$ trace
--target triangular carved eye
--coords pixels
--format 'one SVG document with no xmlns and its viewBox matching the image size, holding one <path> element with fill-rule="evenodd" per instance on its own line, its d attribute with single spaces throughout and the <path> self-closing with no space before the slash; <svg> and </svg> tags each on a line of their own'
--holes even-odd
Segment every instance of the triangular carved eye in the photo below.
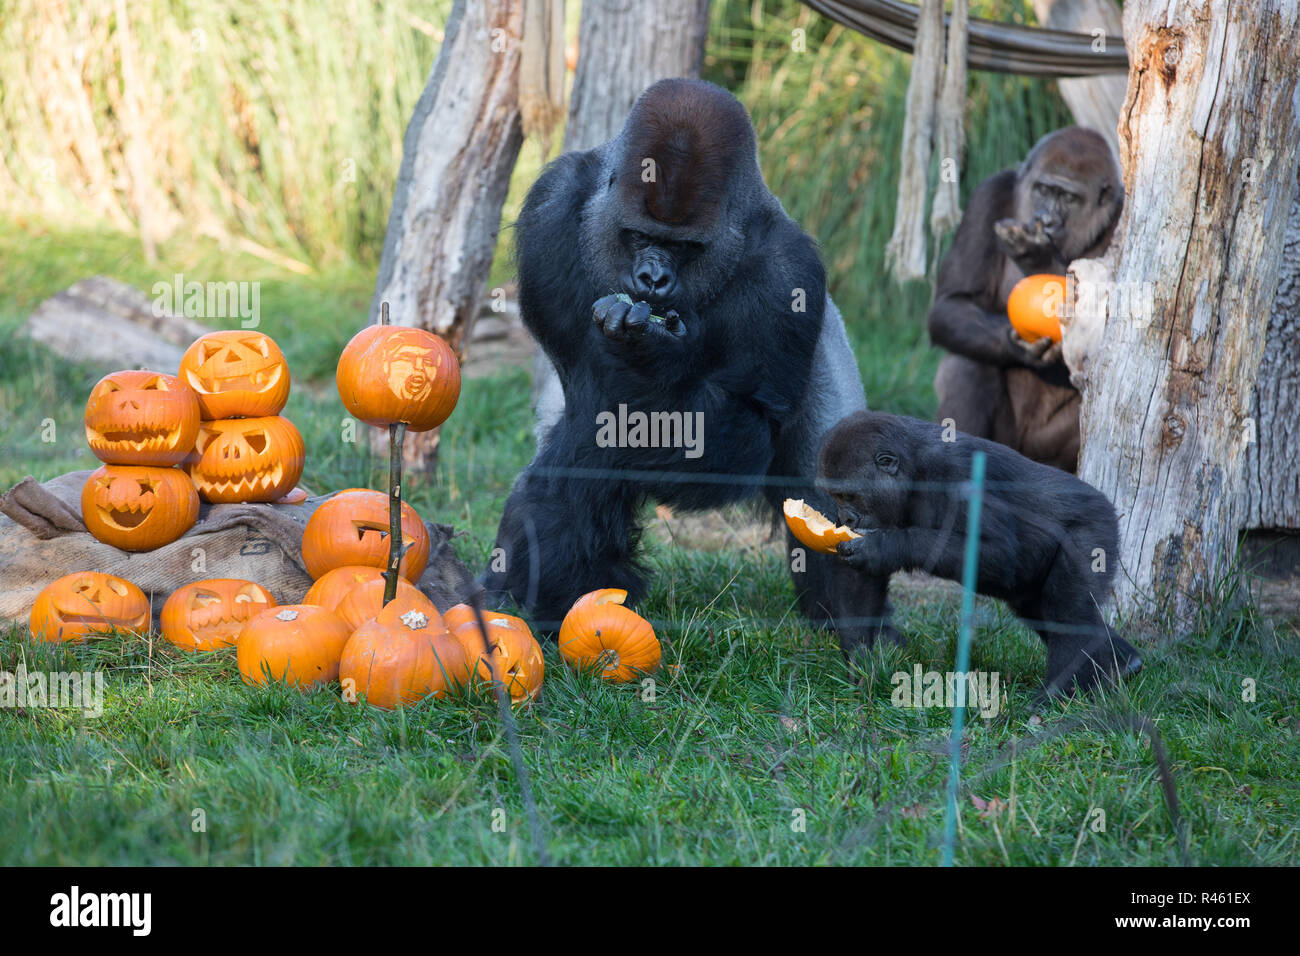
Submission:
<svg viewBox="0 0 1300 956">
<path fill-rule="evenodd" d="M 267 444 L 267 437 L 264 431 L 259 430 L 246 433 L 244 437 L 248 444 L 256 453 L 260 454 L 266 450 Z"/>
<path fill-rule="evenodd" d="M 159 378 L 156 377 L 145 382 L 139 386 L 140 390 L 165 390 L 165 386 Z"/>
<path fill-rule="evenodd" d="M 258 353 L 264 358 L 270 358 L 270 350 L 267 338 L 266 339 L 259 336 L 246 339 L 240 340 L 240 344 Z"/>
<path fill-rule="evenodd" d="M 200 455 L 204 453 L 207 447 L 216 436 L 215 432 L 211 431 L 202 426 L 196 439 L 196 450 Z"/>
<path fill-rule="evenodd" d="M 112 380 L 110 379 L 104 382 L 102 386 L 105 392 L 110 393 L 121 391 L 122 387 Z"/>
</svg>

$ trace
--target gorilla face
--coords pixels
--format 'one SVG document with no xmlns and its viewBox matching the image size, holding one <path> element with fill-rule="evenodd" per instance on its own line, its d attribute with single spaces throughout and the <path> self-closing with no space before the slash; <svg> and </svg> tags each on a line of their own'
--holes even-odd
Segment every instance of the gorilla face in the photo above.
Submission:
<svg viewBox="0 0 1300 956">
<path fill-rule="evenodd" d="M 837 425 L 827 436 L 821 454 L 818 484 L 834 498 L 839 508 L 838 521 L 860 532 L 906 526 L 909 477 L 917 472 L 915 457 L 907 434 L 891 427 L 886 417 L 873 413 L 856 413 Z"/>
<path fill-rule="evenodd" d="M 1108 143 L 1096 132 L 1078 127 L 1072 127 L 1047 135 L 1033 148 L 1022 165 L 1017 183 L 1016 208 L 1018 221 L 1027 225 L 1040 224 L 1064 263 L 1079 258 L 1096 244 L 1117 219 L 1123 199 L 1123 189 L 1118 168 Z"/>
<path fill-rule="evenodd" d="M 602 184 L 586 205 L 579 236 L 586 269 L 597 287 L 608 292 L 620 292 L 656 307 L 699 309 L 733 276 L 745 248 L 744 217 L 764 204 L 768 195 L 757 166 L 755 136 L 743 107 L 729 93 L 707 84 L 672 79 L 655 85 L 637 101 L 620 136 L 608 145 L 602 158 Z"/>
</svg>

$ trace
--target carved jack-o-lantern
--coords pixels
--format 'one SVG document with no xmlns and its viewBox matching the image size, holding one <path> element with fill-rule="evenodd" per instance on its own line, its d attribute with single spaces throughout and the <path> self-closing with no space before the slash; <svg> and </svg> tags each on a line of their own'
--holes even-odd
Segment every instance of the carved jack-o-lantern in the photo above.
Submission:
<svg viewBox="0 0 1300 956">
<path fill-rule="evenodd" d="M 39 593 L 28 619 L 32 637 L 48 642 L 77 641 L 92 633 L 107 633 L 113 629 L 145 632 L 150 628 L 151 616 L 149 600 L 140 588 L 123 578 L 96 571 L 70 573 L 53 581 Z"/>
<path fill-rule="evenodd" d="M 178 589 L 169 596 L 160 613 L 160 628 L 164 637 L 183 650 L 210 650 L 234 645 L 244 625 L 254 616 L 264 610 L 278 606 L 274 596 L 259 584 L 240 579 L 209 579 L 195 582 Z"/>
<path fill-rule="evenodd" d="M 334 496 L 319 506 L 307 522 L 302 541 L 302 554 L 304 566 L 313 579 L 319 579 L 328 571 L 348 565 L 363 565 L 386 569 L 389 555 L 389 499 L 386 494 L 366 489 L 350 489 Z M 410 582 L 418 581 L 428 562 L 429 542 L 427 530 L 413 507 L 402 501 L 401 526 L 405 551 L 399 566 L 399 573 Z"/>
<path fill-rule="evenodd" d="M 290 376 L 287 364 L 278 346 L 265 334 L 249 330 L 213 332 L 200 337 L 185 352 L 180 365 L 180 376 L 197 394 L 204 420 L 211 420 L 235 417 L 258 417 L 278 415 L 286 403 L 290 388 Z"/>
<path fill-rule="evenodd" d="M 199 460 L 191 465 L 190 474 L 199 493 L 205 500 L 215 503 L 276 501 L 293 490 L 303 472 L 305 451 L 301 435 L 288 419 L 277 416 L 206 421 L 201 424 L 195 446 Z"/>
<path fill-rule="evenodd" d="M 419 432 L 434 429 L 449 417 L 459 398 L 461 380 L 459 365 L 452 348 L 437 335 L 419 328 L 377 325 L 362 330 L 344 348 L 337 367 L 336 380 L 343 403 L 351 414 L 370 425 L 385 426 L 404 421 L 410 431 Z"/>
<path fill-rule="evenodd" d="M 183 460 L 193 446 L 199 423 L 199 406 L 196 394 L 176 377 L 150 371 L 123 370 L 107 375 L 94 386 L 86 406 L 84 419 L 87 441 L 93 453 L 102 461 L 112 464 L 173 465 Z"/>
<path fill-rule="evenodd" d="M 192 527 L 198 517 L 199 503 L 193 483 L 183 471 L 175 468 L 144 466 L 105 465 L 91 473 L 83 487 L 81 502 L 83 520 L 91 534 L 101 541 L 126 551 L 143 551 L 159 547 L 177 539 Z"/>
</svg>

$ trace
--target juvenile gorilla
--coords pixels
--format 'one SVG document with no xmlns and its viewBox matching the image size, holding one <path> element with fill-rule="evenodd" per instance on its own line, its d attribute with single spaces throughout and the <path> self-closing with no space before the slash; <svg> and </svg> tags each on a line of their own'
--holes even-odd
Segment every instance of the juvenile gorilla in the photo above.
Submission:
<svg viewBox="0 0 1300 956">
<path fill-rule="evenodd" d="M 753 129 L 741 103 L 721 88 L 699 81 L 665 79 L 642 93 L 617 138 L 597 148 L 563 155 L 549 165 L 529 192 L 516 227 L 521 316 L 552 364 L 556 378 L 541 390 L 538 454 L 518 480 L 508 500 L 485 581 L 488 590 L 528 608 L 542 630 L 554 630 L 577 596 L 599 587 L 625 587 L 633 601 L 644 593 L 644 574 L 636 559 L 640 514 L 649 499 L 686 509 L 711 508 L 762 493 L 778 510 L 784 497 L 815 496 L 816 454 L 825 433 L 841 417 L 864 406 L 860 377 L 838 312 L 825 293 L 825 274 L 813 241 L 788 217 L 761 178 Z M 886 616 L 887 580 L 859 576 L 832 556 L 808 555 L 806 568 L 794 561 L 796 585 L 805 614 L 839 627 L 842 642 L 873 638 Z M 662 422 L 702 422 L 702 440 L 687 455 L 664 426 L 611 442 L 599 423 L 620 415 L 620 406 Z"/>
<path fill-rule="evenodd" d="M 928 324 L 932 343 L 947 350 L 935 379 L 940 421 L 951 418 L 960 431 L 1006 444 L 1031 459 L 1074 472 L 1079 449 L 1079 394 L 1070 384 L 1059 346 L 1046 339 L 1025 343 L 1009 324 L 1005 307 L 1012 287 L 1027 274 L 1046 273 L 1064 275 L 1071 260 L 1101 255 L 1108 244 L 1123 205 L 1124 193 L 1117 163 L 1106 140 L 1091 130 L 1072 126 L 1044 136 L 1017 169 L 1001 171 L 980 184 L 972 196 L 951 247 L 941 264 Z"/>
<path fill-rule="evenodd" d="M 921 570 L 952 580 L 961 580 L 966 540 L 966 491 L 975 450 L 987 455 L 979 544 L 977 592 L 1004 600 L 1047 643 L 1046 695 L 1053 696 L 1088 690 L 1100 680 L 1138 672 L 1142 663 L 1133 647 L 1109 631 L 1099 610 L 1109 593 L 1118 538 L 1115 510 L 1101 493 L 1072 475 L 1031 461 L 1001 445 L 967 435 L 945 442 L 942 426 L 909 418 L 863 411 L 851 416 L 830 431 L 820 457 L 820 479 L 839 504 L 839 519 L 862 535 L 838 546 L 845 562 L 874 578 L 900 570 Z"/>
</svg>

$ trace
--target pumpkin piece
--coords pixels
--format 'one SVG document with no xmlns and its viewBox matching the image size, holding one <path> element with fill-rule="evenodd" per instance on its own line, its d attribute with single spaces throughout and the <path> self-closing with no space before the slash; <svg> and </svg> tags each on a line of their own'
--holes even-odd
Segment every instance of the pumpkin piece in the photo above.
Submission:
<svg viewBox="0 0 1300 956">
<path fill-rule="evenodd" d="M 815 551 L 826 554 L 835 554 L 839 543 L 858 537 L 859 534 L 846 526 L 837 526 L 831 521 L 803 500 L 787 498 L 784 502 L 783 513 L 788 527 L 799 542 Z"/>
<path fill-rule="evenodd" d="M 313 579 L 318 579 L 330 570 L 349 565 L 363 565 L 386 570 L 389 554 L 389 499 L 386 494 L 368 489 L 350 489 L 333 496 L 319 506 L 309 519 L 303 534 L 302 553 L 304 566 Z M 401 526 L 405 551 L 399 566 L 399 573 L 410 582 L 418 581 L 427 564 L 429 549 L 428 531 L 414 508 L 403 501 L 401 511 Z"/>
<path fill-rule="evenodd" d="M 631 682 L 658 669 L 662 656 L 661 646 L 650 623 L 630 609 L 623 606 L 628 593 L 622 589 L 602 589 L 585 594 L 575 602 L 562 623 L 559 638 L 559 646 L 562 656 L 570 665 L 581 671 L 596 671 L 603 679 L 615 682 Z"/>
<path fill-rule="evenodd" d="M 264 610 L 251 618 L 240 632 L 236 646 L 237 665 L 246 684 L 264 684 L 271 680 L 305 689 L 315 685 L 328 683 L 338 678 L 340 657 L 350 635 L 349 627 L 331 611 L 312 605 L 292 605 Z"/>
<path fill-rule="evenodd" d="M 282 352 L 269 336 L 252 330 L 231 330 L 208 333 L 195 340 L 183 355 L 180 365 L 180 378 L 196 392 L 203 419 L 214 420 L 242 417 L 277 416 L 286 404 L 290 389 L 290 373 Z"/>
<path fill-rule="evenodd" d="M 189 651 L 207 651 L 235 645 L 240 632 L 248 621 L 263 610 L 277 607 L 277 601 L 269 591 L 256 583 L 240 579 L 205 579 L 180 587 L 168 597 L 159 616 L 162 635 L 179 648 Z"/>
<path fill-rule="evenodd" d="M 505 619 L 485 615 L 487 626 L 486 642 L 476 622 L 464 622 L 453 631 L 453 636 L 465 650 L 469 666 L 481 681 L 489 683 L 501 681 L 515 703 L 534 696 L 542 684 L 544 673 L 544 658 L 540 645 L 526 628 L 522 630 Z"/>
<path fill-rule="evenodd" d="M 1054 274 L 1036 274 L 1027 276 L 1016 283 L 1008 297 L 1007 312 L 1009 320 L 1021 338 L 1029 342 L 1036 342 L 1043 337 L 1057 343 L 1062 341 L 1060 314 L 1065 299 L 1067 280 L 1065 276 Z"/>
<path fill-rule="evenodd" d="M 85 409 L 84 420 L 87 441 L 92 451 L 101 461 L 111 464 L 170 466 L 182 462 L 193 446 L 199 426 L 199 404 L 196 394 L 177 377 L 145 370 L 123 370 L 106 375 L 92 389 Z"/>
<path fill-rule="evenodd" d="M 340 678 L 347 701 L 355 702 L 362 697 L 371 705 L 386 709 L 413 704 L 429 696 L 440 698 L 466 681 L 469 671 L 469 662 L 461 645 L 449 635 L 436 611 L 431 615 L 399 597 L 386 606 L 376 618 L 363 624 L 353 634 L 344 650 L 340 667 Z"/>
<path fill-rule="evenodd" d="M 88 531 L 97 539 L 125 551 L 146 551 L 170 543 L 186 533 L 198 519 L 199 501 L 193 483 L 185 473 L 175 468 L 156 466 L 103 465 L 90 474 L 83 486 L 81 498 L 82 517 Z"/>
<path fill-rule="evenodd" d="M 388 325 L 373 325 L 362 330 L 344 347 L 336 371 L 336 382 L 344 405 L 353 416 L 369 425 L 384 427 L 403 421 L 412 432 L 428 431 L 443 423 L 455 408 L 461 389 L 460 367 L 455 353 L 442 338 L 423 329 Z"/>
<path fill-rule="evenodd" d="M 199 493 L 205 500 L 214 503 L 251 502 L 270 502 L 282 498 L 294 489 L 302 474 L 305 460 L 305 449 L 300 433 L 288 419 L 278 416 L 207 421 L 201 424 L 195 447 L 200 459 L 191 465 L 190 474 Z"/>
<path fill-rule="evenodd" d="M 123 578 L 97 571 L 84 571 L 65 575 L 51 582 L 38 595 L 29 616 L 29 631 L 35 639 L 50 642 L 82 641 L 89 634 L 105 634 L 117 629 L 146 634 L 151 624 L 151 611 L 149 599 L 139 587 Z"/>
<path fill-rule="evenodd" d="M 302 603 L 318 605 L 334 611 L 340 602 L 352 588 L 364 583 L 377 580 L 383 580 L 384 570 L 370 566 L 347 565 L 327 572 L 314 582 L 307 592 Z"/>
<path fill-rule="evenodd" d="M 453 606 L 442 616 L 449 630 L 454 631 L 463 624 L 477 621 L 472 606 L 466 602 Z M 499 611 L 493 611 L 485 609 L 483 613 L 485 621 L 499 621 L 520 629 L 531 636 L 531 630 L 526 622 L 521 618 Z"/>
<path fill-rule="evenodd" d="M 379 579 L 361 582 L 347 591 L 333 610 L 353 630 L 376 618 L 385 606 L 383 602 L 386 583 L 381 571 Z M 433 603 L 418 588 L 399 576 L 395 601 L 401 600 L 405 609 L 420 610 L 445 629 L 441 616 Z"/>
</svg>

